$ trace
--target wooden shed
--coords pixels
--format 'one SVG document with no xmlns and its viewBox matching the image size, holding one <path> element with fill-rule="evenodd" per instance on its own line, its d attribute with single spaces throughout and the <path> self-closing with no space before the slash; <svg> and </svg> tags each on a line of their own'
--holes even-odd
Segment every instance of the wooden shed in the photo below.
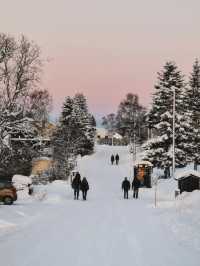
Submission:
<svg viewBox="0 0 200 266">
<path fill-rule="evenodd" d="M 178 182 L 178 187 L 180 191 L 180 193 L 184 192 L 184 191 L 188 192 L 192 192 L 194 190 L 200 189 L 200 172 L 192 170 L 188 171 L 187 171 L 179 173 L 175 178 Z"/>
<path fill-rule="evenodd" d="M 151 177 L 153 166 L 150 162 L 146 161 L 136 161 L 138 162 L 134 162 L 134 178 L 136 178 L 141 181 L 141 186 L 148 187 L 146 188 L 151 188 L 152 186 L 152 179 Z"/>
</svg>

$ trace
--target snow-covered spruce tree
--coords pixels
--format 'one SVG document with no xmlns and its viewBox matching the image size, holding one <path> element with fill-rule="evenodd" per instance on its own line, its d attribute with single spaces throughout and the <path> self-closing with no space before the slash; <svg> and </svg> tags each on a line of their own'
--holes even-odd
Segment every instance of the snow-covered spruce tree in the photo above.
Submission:
<svg viewBox="0 0 200 266">
<path fill-rule="evenodd" d="M 193 151 L 194 169 L 197 169 L 197 165 L 200 164 L 200 64 L 198 60 L 196 59 L 194 63 L 192 72 L 190 75 L 189 80 L 189 84 L 186 88 L 186 92 L 185 103 L 190 113 L 191 117 L 191 125 L 193 136 L 194 137 L 190 140 L 193 140 L 193 147 L 192 149 Z"/>
<path fill-rule="evenodd" d="M 74 167 L 73 163 L 75 162 L 75 157 L 80 154 L 82 156 L 93 152 L 94 143 L 94 139 L 95 129 L 93 125 L 94 122 L 92 116 L 89 114 L 85 97 L 81 94 L 77 94 L 74 98 L 67 97 L 64 103 L 59 124 L 53 138 L 53 142 L 54 150 L 53 155 L 55 163 L 55 174 L 56 178 L 61 178 L 66 179 L 70 170 Z"/>
<path fill-rule="evenodd" d="M 53 149 L 54 171 L 54 178 L 57 179 L 67 179 L 68 176 L 71 169 L 69 162 L 75 153 L 75 149 L 74 140 L 77 136 L 76 128 L 72 120 L 73 105 L 73 101 L 74 100 L 69 97 L 67 97 L 63 105 L 62 110 L 61 116 L 59 122 L 57 126 L 57 130 L 54 132 L 52 140 L 53 145 Z"/>
<path fill-rule="evenodd" d="M 173 91 L 175 88 L 176 96 L 176 115 L 175 122 L 176 120 L 175 133 L 175 148 L 176 166 L 180 167 L 185 166 L 190 158 L 191 147 L 190 143 L 191 139 L 191 134 L 190 115 L 187 111 L 185 104 L 184 106 L 185 90 L 185 85 L 183 76 L 179 70 L 174 62 L 167 62 L 164 67 L 162 71 L 158 74 L 158 78 L 157 83 L 155 86 L 155 92 L 153 96 L 153 102 L 152 107 L 149 113 L 149 119 L 148 121 L 151 127 L 155 129 L 157 137 L 147 142 L 144 147 L 145 151 L 144 159 L 151 161 L 154 165 L 158 167 L 163 167 L 169 174 L 169 168 L 172 163 L 172 123 L 173 101 Z"/>
<path fill-rule="evenodd" d="M 93 153 L 94 147 L 95 132 L 96 130 L 94 123 L 93 116 L 88 112 L 88 108 L 86 99 L 84 95 L 80 93 L 79 93 L 75 95 L 74 100 L 74 110 L 73 115 L 78 127 L 79 134 L 79 138 L 78 143 L 79 143 L 79 147 L 77 147 L 77 153 L 83 156 L 86 155 Z"/>
<path fill-rule="evenodd" d="M 92 117 L 92 125 L 96 131 L 96 129 L 97 123 L 95 118 L 93 114 Z"/>
</svg>

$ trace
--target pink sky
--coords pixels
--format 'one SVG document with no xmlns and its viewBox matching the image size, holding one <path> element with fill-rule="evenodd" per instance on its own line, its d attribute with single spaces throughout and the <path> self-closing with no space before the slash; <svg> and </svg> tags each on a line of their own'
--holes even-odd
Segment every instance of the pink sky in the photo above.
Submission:
<svg viewBox="0 0 200 266">
<path fill-rule="evenodd" d="M 195 58 L 200 58 L 200 35 L 199 31 L 200 21 L 199 11 L 200 5 L 200 0 L 155 0 L 151 1 L 145 0 L 38 0 L 20 0 L 16 1 L 10 0 L 0 0 L 1 8 L 1 18 L 0 31 L 16 35 L 23 33 L 36 42 L 41 46 L 44 58 L 50 58 L 44 69 L 43 86 L 48 88 L 54 99 L 54 113 L 58 113 L 65 96 L 72 95 L 76 92 L 83 92 L 88 98 L 90 110 L 99 117 L 104 114 L 115 111 L 121 99 L 129 92 L 138 93 L 142 104 L 148 105 L 151 99 L 151 95 L 156 78 L 156 74 L 167 60 L 175 60 L 185 75 L 190 72 Z"/>
</svg>

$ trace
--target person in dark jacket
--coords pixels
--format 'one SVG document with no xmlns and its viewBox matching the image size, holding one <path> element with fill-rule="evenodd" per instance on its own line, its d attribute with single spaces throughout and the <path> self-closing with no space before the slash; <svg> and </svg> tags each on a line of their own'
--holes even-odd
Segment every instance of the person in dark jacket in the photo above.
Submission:
<svg viewBox="0 0 200 266">
<path fill-rule="evenodd" d="M 88 189 L 89 191 L 89 185 L 87 179 L 84 177 L 82 180 L 81 184 L 81 188 L 83 199 L 84 200 L 86 200 L 87 194 Z"/>
<path fill-rule="evenodd" d="M 119 155 L 117 153 L 115 157 L 116 165 L 120 164 L 119 163 Z"/>
<path fill-rule="evenodd" d="M 112 153 L 111 160 L 111 164 L 113 165 L 115 158 L 113 154 Z"/>
<path fill-rule="evenodd" d="M 122 183 L 122 189 L 124 192 L 124 199 L 128 199 L 128 192 L 130 189 L 130 183 L 128 179 L 127 178 L 126 176 L 124 180 Z"/>
<path fill-rule="evenodd" d="M 79 194 L 81 183 L 81 177 L 79 173 L 80 172 L 77 172 L 74 179 L 73 179 L 72 183 L 72 187 L 74 190 L 74 199 L 79 199 Z"/>
<path fill-rule="evenodd" d="M 32 184 L 28 184 L 28 194 L 31 195 L 33 194 L 33 185 Z"/>
<path fill-rule="evenodd" d="M 139 189 L 140 185 L 140 180 L 139 179 L 135 177 L 133 180 L 132 184 L 133 194 L 133 198 L 138 198 Z"/>
</svg>

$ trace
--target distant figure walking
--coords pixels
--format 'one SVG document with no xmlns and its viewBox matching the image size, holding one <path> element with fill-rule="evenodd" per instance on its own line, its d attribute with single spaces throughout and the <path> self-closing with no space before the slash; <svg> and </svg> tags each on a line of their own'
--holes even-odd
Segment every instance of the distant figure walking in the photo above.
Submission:
<svg viewBox="0 0 200 266">
<path fill-rule="evenodd" d="M 87 179 L 84 177 L 82 180 L 81 184 L 81 188 L 83 199 L 84 200 L 86 200 L 87 194 L 88 189 L 89 191 L 89 185 Z"/>
<path fill-rule="evenodd" d="M 140 180 L 137 180 L 139 179 L 135 177 L 133 180 L 132 184 L 133 194 L 133 198 L 138 198 L 139 189 L 140 185 Z"/>
<path fill-rule="evenodd" d="M 113 154 L 112 153 L 111 160 L 111 164 L 113 165 L 115 158 Z"/>
<path fill-rule="evenodd" d="M 33 194 L 33 188 L 32 184 L 28 184 L 28 194 L 31 195 Z"/>
<path fill-rule="evenodd" d="M 130 183 L 128 179 L 127 178 L 126 176 L 122 183 L 122 189 L 124 192 L 124 199 L 128 199 L 128 192 L 130 189 Z"/>
<path fill-rule="evenodd" d="M 72 187 L 74 191 L 74 198 L 75 200 L 77 199 L 78 201 L 79 197 L 79 193 L 81 185 L 81 177 L 79 173 L 77 172 L 74 179 L 73 179 L 72 183 Z"/>
<path fill-rule="evenodd" d="M 120 164 L 119 163 L 119 155 L 117 153 L 115 157 L 116 165 Z"/>
</svg>

